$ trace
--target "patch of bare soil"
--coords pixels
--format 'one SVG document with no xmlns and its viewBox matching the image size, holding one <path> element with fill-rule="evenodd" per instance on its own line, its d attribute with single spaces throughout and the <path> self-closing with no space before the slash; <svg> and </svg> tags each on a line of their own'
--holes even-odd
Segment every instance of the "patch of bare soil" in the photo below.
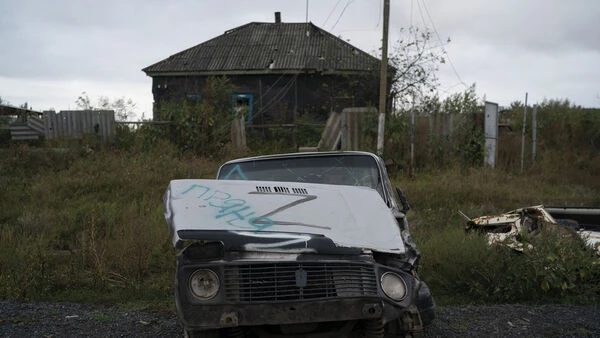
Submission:
<svg viewBox="0 0 600 338">
<path fill-rule="evenodd" d="M 425 329 L 425 337 L 600 337 L 600 306 L 546 305 L 537 306 L 515 305 L 490 305 L 488 306 L 454 306 L 438 307 L 435 321 Z"/>
<path fill-rule="evenodd" d="M 32 303 L 0 301 L 0 336 L 5 337 L 182 337 L 182 331 L 177 323 L 176 315 L 171 309 L 156 313 L 139 311 L 123 311 L 113 306 L 95 306 L 73 303 Z M 436 320 L 425 329 L 423 337 L 600 337 L 600 306 L 545 305 L 541 306 L 509 305 L 491 305 L 489 306 L 452 306 L 438 307 Z"/>
</svg>

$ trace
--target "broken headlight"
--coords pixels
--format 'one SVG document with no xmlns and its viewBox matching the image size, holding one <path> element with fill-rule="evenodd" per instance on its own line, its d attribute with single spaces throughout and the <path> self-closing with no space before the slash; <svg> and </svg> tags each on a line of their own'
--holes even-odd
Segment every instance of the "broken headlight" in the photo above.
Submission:
<svg viewBox="0 0 600 338">
<path fill-rule="evenodd" d="M 209 300 L 215 297 L 219 290 L 220 286 L 220 281 L 218 275 L 214 271 L 207 269 L 198 269 L 191 274 L 188 281 L 188 285 L 189 289 L 193 296 L 201 300 Z"/>
<path fill-rule="evenodd" d="M 401 301 L 405 297 L 407 293 L 407 289 L 405 281 L 397 274 L 392 272 L 385 272 L 381 277 L 380 281 L 382 289 L 386 295 L 390 298 L 395 301 Z"/>
</svg>

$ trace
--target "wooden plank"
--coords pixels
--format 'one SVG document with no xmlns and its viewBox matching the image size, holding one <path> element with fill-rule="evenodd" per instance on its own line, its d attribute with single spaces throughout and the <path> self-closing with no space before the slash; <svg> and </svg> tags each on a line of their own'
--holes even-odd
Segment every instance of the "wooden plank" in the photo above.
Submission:
<svg viewBox="0 0 600 338">
<path fill-rule="evenodd" d="M 243 117 L 239 119 L 234 119 L 231 123 L 231 134 L 232 144 L 234 148 L 239 149 L 245 149 L 246 145 L 245 125 Z"/>
<path fill-rule="evenodd" d="M 47 111 L 45 113 L 44 111 L 43 118 L 44 123 L 45 137 L 46 139 L 50 139 L 50 122 L 48 116 L 53 112 Z"/>
<path fill-rule="evenodd" d="M 32 110 L 15 107 L 6 105 L 1 105 L 0 103 L 0 116 L 15 116 L 24 114 L 27 115 L 36 115 L 40 114 L 40 112 Z"/>
<path fill-rule="evenodd" d="M 71 135 L 76 137 L 79 138 L 83 135 L 85 130 L 85 126 L 83 124 L 83 117 L 81 113 L 81 112 L 72 111 L 69 117 L 70 117 L 70 121 L 71 131 L 68 135 Z"/>
<path fill-rule="evenodd" d="M 28 140 L 39 140 L 39 136 L 37 134 L 35 135 L 12 135 L 11 133 L 11 140 L 17 141 Z"/>
<path fill-rule="evenodd" d="M 64 136 L 77 136 L 74 129 L 74 121 L 73 112 L 71 111 L 66 111 L 68 112 L 60 113 L 63 115 L 64 119 L 64 128 L 65 126 L 64 132 Z"/>
<path fill-rule="evenodd" d="M 40 134 L 30 128 L 26 125 L 11 125 L 10 129 L 11 139 L 12 140 L 38 140 L 40 136 Z"/>
<path fill-rule="evenodd" d="M 342 129 L 341 146 L 342 150 L 360 150 L 362 142 L 362 134 L 361 129 L 364 119 L 365 114 L 371 113 L 376 114 L 377 110 L 371 107 L 352 107 L 343 109 L 342 114 Z"/>
<path fill-rule="evenodd" d="M 82 132 L 88 134 L 96 134 L 101 135 L 102 129 L 102 125 L 100 117 L 99 112 L 95 111 L 86 111 L 84 115 L 84 123 L 82 126 Z"/>
<path fill-rule="evenodd" d="M 58 137 L 57 128 L 57 115 L 55 112 L 51 112 L 51 113 L 49 116 L 49 122 L 51 129 L 50 131 L 49 129 L 49 135 L 50 135 L 49 139 L 52 138 L 56 138 Z"/>
<path fill-rule="evenodd" d="M 113 140 L 115 136 L 115 116 L 114 111 L 105 111 L 104 113 L 107 125 L 106 129 L 107 133 L 107 136 L 105 142 L 107 142 Z"/>
<path fill-rule="evenodd" d="M 253 129 L 275 128 L 293 128 L 297 126 L 296 124 L 263 124 L 259 125 L 247 125 L 246 128 Z"/>
<path fill-rule="evenodd" d="M 30 116 L 27 119 L 27 124 L 30 128 L 38 133 L 43 135 L 44 133 L 44 125 L 43 120 L 40 119 L 36 117 Z"/>
<path fill-rule="evenodd" d="M 337 147 L 337 140 L 341 131 L 341 117 L 339 113 L 335 112 L 331 112 L 329 116 L 325 127 L 320 140 L 318 144 L 317 148 L 321 149 L 332 150 L 336 150 L 333 148 Z"/>
<path fill-rule="evenodd" d="M 108 118 L 105 113 L 106 112 L 100 111 L 95 114 L 97 114 L 98 122 L 98 132 L 104 142 L 107 142 L 109 137 L 108 136 Z"/>
<path fill-rule="evenodd" d="M 64 115 L 60 113 L 58 115 L 57 113 L 56 126 L 56 131 L 57 137 L 62 137 L 64 134 Z"/>
</svg>

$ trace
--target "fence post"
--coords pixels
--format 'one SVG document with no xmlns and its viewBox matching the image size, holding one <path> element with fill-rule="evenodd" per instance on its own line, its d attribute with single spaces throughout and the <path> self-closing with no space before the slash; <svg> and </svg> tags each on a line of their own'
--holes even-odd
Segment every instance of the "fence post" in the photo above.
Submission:
<svg viewBox="0 0 600 338">
<path fill-rule="evenodd" d="M 535 162 L 536 158 L 536 148 L 537 128 L 537 105 L 534 105 L 532 115 L 532 162 Z"/>
<path fill-rule="evenodd" d="M 521 173 L 523 173 L 524 169 L 524 162 L 525 142 L 526 124 L 527 104 L 528 94 L 526 91 L 525 100 L 525 101 L 523 113 L 523 123 L 522 130 L 521 151 Z"/>
<path fill-rule="evenodd" d="M 237 149 L 244 149 L 246 146 L 245 123 L 243 115 L 242 117 L 234 119 L 231 124 L 231 138 L 233 147 Z"/>
<path fill-rule="evenodd" d="M 485 135 L 485 163 L 491 167 L 491 168 L 495 168 L 496 157 L 497 151 L 498 129 L 498 104 L 485 101 L 485 121 L 484 125 Z"/>
</svg>

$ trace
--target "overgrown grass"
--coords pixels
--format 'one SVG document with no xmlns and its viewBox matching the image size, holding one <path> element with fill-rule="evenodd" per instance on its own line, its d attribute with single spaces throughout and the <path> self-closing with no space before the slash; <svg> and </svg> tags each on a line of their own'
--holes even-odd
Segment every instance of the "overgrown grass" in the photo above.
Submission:
<svg viewBox="0 0 600 338">
<path fill-rule="evenodd" d="M 171 300 L 175 252 L 170 242 L 162 211 L 162 196 L 171 178 L 213 178 L 217 167 L 216 162 L 191 156 L 182 156 L 165 141 L 148 152 L 135 154 L 130 152 L 98 149 L 79 153 L 73 149 L 68 150 L 15 148 L 3 150 L 3 158 L 9 161 L 2 163 L 2 204 L 0 230 L 0 298 L 37 300 L 56 299 L 83 301 L 128 301 L 138 299 L 150 299 Z"/>
<path fill-rule="evenodd" d="M 213 178 L 220 162 L 241 154 L 223 154 L 219 161 L 183 153 L 166 141 L 158 141 L 152 147 L 132 145 L 126 149 L 104 149 L 101 145 L 70 144 L 61 149 L 14 146 L 0 150 L 0 299 L 43 300 L 125 303 L 132 307 L 171 304 L 173 299 L 174 250 L 171 244 L 162 212 L 162 195 L 170 180 L 180 178 Z M 536 249 L 519 255 L 500 248 L 489 248 L 483 238 L 463 233 L 464 220 L 458 214 L 458 209 L 472 217 L 538 204 L 599 206 L 600 202 L 600 183 L 598 177 L 597 161 L 584 167 L 552 164 L 541 157 L 539 164 L 524 174 L 496 170 L 455 167 L 442 170 L 416 171 L 411 178 L 399 172 L 394 174 L 394 181 L 403 188 L 413 208 L 409 214 L 413 235 L 422 253 L 421 277 L 431 286 L 438 304 L 514 302 L 598 302 L 600 264 L 592 264 L 591 255 L 578 244 L 553 233 L 543 237 Z"/>
<path fill-rule="evenodd" d="M 503 246 L 489 247 L 484 236 L 464 233 L 465 219 L 458 214 L 460 210 L 470 217 L 501 213 L 521 207 L 537 205 L 584 206 L 600 206 L 600 179 L 590 171 L 582 171 L 565 163 L 561 166 L 534 168 L 523 174 L 518 174 L 489 169 L 457 168 L 426 173 L 420 172 L 411 178 L 401 173 L 397 174 L 394 181 L 402 187 L 413 208 L 408 214 L 412 233 L 422 254 L 421 276 L 431 287 L 439 304 L 472 303 L 553 303 L 557 302 L 596 303 L 600 300 L 600 262 L 590 249 L 586 249 L 577 237 L 555 232 L 550 229 L 539 237 L 534 248 L 519 254 Z"/>
</svg>

